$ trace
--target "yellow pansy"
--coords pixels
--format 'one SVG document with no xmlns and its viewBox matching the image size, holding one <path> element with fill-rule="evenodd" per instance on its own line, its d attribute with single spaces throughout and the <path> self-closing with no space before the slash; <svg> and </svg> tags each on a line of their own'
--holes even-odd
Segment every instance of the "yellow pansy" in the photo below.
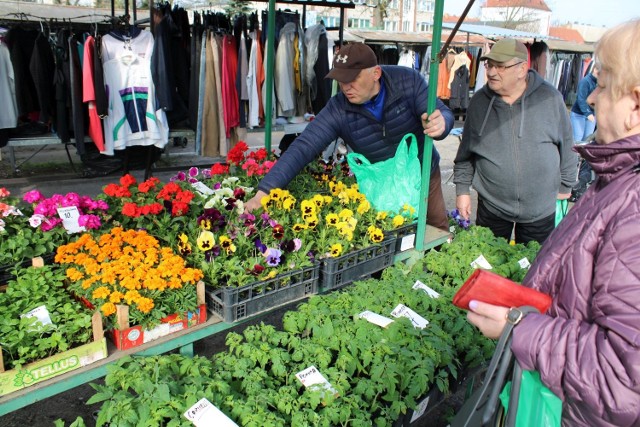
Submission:
<svg viewBox="0 0 640 427">
<path fill-rule="evenodd" d="M 199 249 L 203 251 L 207 251 L 213 249 L 215 242 L 215 237 L 212 232 L 207 230 L 203 230 L 200 234 L 197 239 L 197 244 Z"/>
<path fill-rule="evenodd" d="M 343 250 L 342 244 L 338 243 L 336 243 L 330 247 L 330 255 L 333 257 L 337 257 L 341 255 Z"/>
<path fill-rule="evenodd" d="M 392 225 L 396 228 L 397 228 L 403 225 L 405 220 L 403 216 L 401 215 L 395 215 L 392 221 Z"/>
</svg>

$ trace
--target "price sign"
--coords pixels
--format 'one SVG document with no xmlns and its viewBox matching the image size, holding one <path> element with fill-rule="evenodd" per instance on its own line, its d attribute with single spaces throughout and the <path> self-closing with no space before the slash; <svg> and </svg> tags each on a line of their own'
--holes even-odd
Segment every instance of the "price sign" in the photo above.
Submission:
<svg viewBox="0 0 640 427">
<path fill-rule="evenodd" d="M 62 220 L 63 227 L 64 227 L 68 234 L 76 233 L 80 232 L 85 231 L 85 227 L 79 225 L 78 221 L 80 214 L 76 206 L 72 206 L 66 207 L 57 208 L 58 215 Z"/>
</svg>

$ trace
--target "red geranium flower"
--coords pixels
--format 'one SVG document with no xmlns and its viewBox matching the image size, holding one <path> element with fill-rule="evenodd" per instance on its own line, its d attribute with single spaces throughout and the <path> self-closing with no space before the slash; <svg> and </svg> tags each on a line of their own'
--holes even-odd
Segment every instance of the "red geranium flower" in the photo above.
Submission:
<svg viewBox="0 0 640 427">
<path fill-rule="evenodd" d="M 217 175 L 228 174 L 229 170 L 229 166 L 225 165 L 221 163 L 217 163 L 211 166 L 211 174 L 213 175 Z"/>
<path fill-rule="evenodd" d="M 126 174 L 120 178 L 120 182 L 122 186 L 126 187 L 130 187 L 131 185 L 135 185 L 137 182 L 135 178 L 135 177 L 130 174 Z"/>
<path fill-rule="evenodd" d="M 245 159 L 244 153 L 249 149 L 246 143 L 240 140 L 228 153 L 227 158 L 228 163 L 235 164 L 237 165 Z"/>
</svg>

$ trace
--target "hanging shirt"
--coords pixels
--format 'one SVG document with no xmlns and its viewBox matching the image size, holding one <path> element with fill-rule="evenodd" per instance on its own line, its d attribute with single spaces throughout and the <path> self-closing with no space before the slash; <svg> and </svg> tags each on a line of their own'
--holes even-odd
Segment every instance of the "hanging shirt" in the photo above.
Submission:
<svg viewBox="0 0 640 427">
<path fill-rule="evenodd" d="M 111 33 L 102 37 L 102 55 L 105 85 L 108 96 L 108 116 L 104 119 L 105 139 L 105 154 L 113 155 L 114 151 L 137 145 L 154 145 L 159 148 L 164 148 L 168 141 L 169 130 L 164 110 L 156 108 L 155 90 L 151 74 L 150 62 L 153 46 L 153 35 L 147 31 L 140 31 L 136 37 L 129 37 Z"/>
<path fill-rule="evenodd" d="M 105 151 L 104 138 L 102 131 L 102 124 L 96 108 L 94 84 L 94 50 L 95 40 L 92 36 L 88 36 L 84 44 L 83 67 L 83 91 L 83 102 L 87 103 L 89 116 L 88 134 L 100 152 Z"/>
<path fill-rule="evenodd" d="M 18 117 L 14 73 L 13 66 L 10 57 L 10 53 L 6 45 L 0 42 L 0 99 L 2 99 L 3 105 L 0 111 L 0 129 L 13 128 L 17 127 L 17 121 Z"/>
</svg>

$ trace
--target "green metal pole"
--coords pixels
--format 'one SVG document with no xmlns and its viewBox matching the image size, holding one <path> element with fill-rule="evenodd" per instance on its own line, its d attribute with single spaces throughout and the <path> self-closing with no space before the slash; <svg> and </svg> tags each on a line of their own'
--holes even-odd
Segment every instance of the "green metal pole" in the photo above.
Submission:
<svg viewBox="0 0 640 427">
<path fill-rule="evenodd" d="M 438 70 L 439 64 L 438 57 L 441 41 L 442 23 L 444 0 L 435 0 L 434 23 L 432 33 L 432 44 L 431 51 L 427 109 L 428 116 L 435 110 L 437 95 Z M 418 213 L 418 219 L 416 237 L 416 249 L 421 252 L 424 248 L 424 241 L 426 226 L 426 216 L 428 205 L 428 197 L 432 156 L 433 139 L 425 134 L 424 143 L 424 147 L 422 167 L 421 194 Z"/>
<path fill-rule="evenodd" d="M 269 154 L 271 152 L 272 124 L 273 118 L 271 114 L 272 112 L 273 96 L 273 78 L 275 49 L 275 8 L 276 0 L 269 0 L 268 17 L 268 30 L 267 39 L 266 62 L 267 63 L 265 81 L 266 88 L 265 113 L 265 148 Z"/>
</svg>

